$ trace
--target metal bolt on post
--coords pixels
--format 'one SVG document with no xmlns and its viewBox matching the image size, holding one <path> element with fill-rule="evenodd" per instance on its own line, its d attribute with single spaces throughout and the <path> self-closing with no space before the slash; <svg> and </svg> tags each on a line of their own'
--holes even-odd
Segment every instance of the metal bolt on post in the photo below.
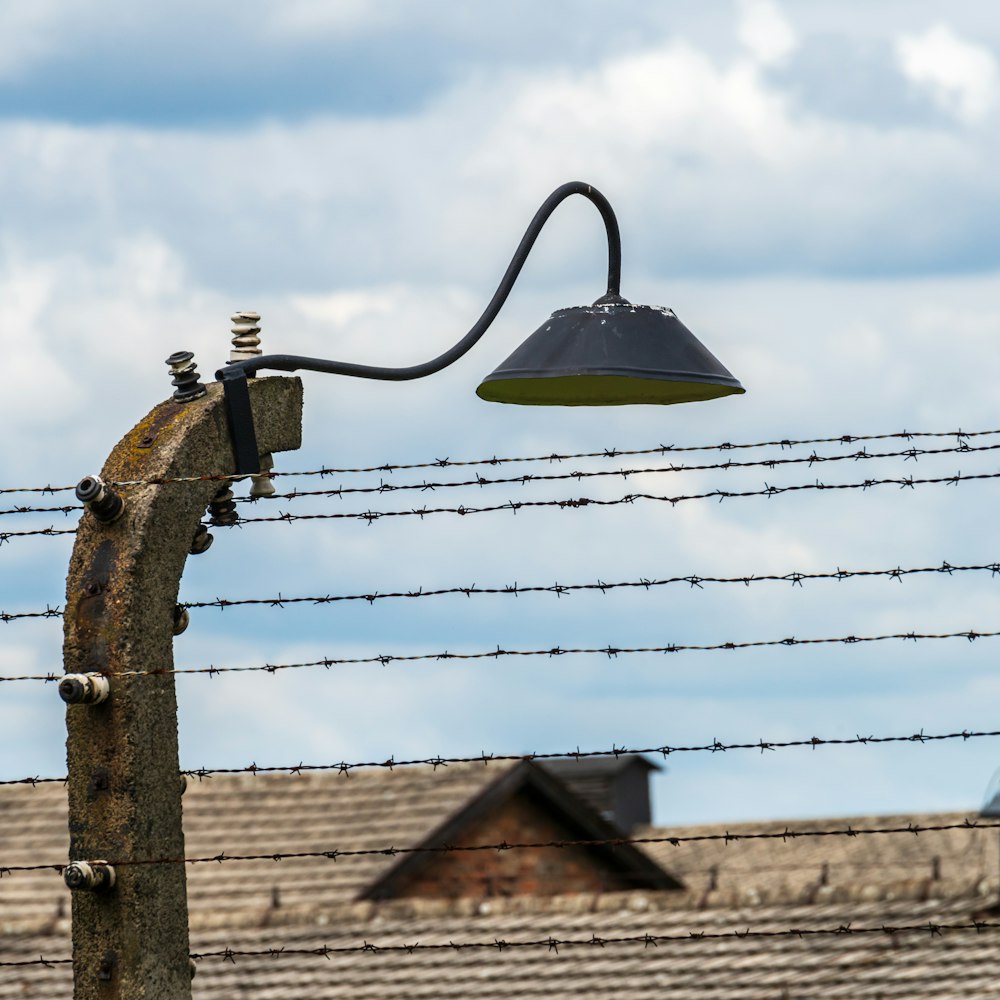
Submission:
<svg viewBox="0 0 1000 1000">
<path fill-rule="evenodd" d="M 169 359 L 176 394 L 156 407 L 114 448 L 99 476 L 82 485 L 88 508 L 81 519 L 69 568 L 64 619 L 64 674 L 58 694 L 66 701 L 70 854 L 65 878 L 71 891 L 75 1000 L 189 1000 L 192 991 L 184 864 L 132 865 L 123 862 L 184 855 L 172 639 L 188 624 L 188 613 L 177 605 L 180 580 L 189 553 L 206 550 L 210 538 L 200 519 L 219 490 L 218 481 L 171 482 L 155 486 L 150 481 L 235 473 L 234 452 L 220 383 L 201 387 L 189 352 L 178 352 Z M 299 448 L 301 431 L 301 382 L 296 378 L 253 378 L 249 391 L 259 448 L 268 452 Z"/>
</svg>

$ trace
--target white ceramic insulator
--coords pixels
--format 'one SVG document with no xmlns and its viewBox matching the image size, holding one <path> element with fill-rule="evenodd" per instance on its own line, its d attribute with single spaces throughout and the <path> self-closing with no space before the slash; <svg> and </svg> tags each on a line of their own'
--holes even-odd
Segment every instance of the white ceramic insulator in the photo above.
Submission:
<svg viewBox="0 0 1000 1000">
<path fill-rule="evenodd" d="M 68 674 L 61 678 L 61 682 L 68 680 L 76 681 L 80 684 L 84 693 L 78 704 L 99 704 L 107 700 L 110 694 L 110 684 L 107 677 L 98 673 L 88 673 L 86 674 Z"/>
<path fill-rule="evenodd" d="M 89 683 L 91 692 L 90 703 L 97 704 L 104 702 L 110 696 L 110 684 L 108 678 L 102 674 L 94 673 L 86 674 Z"/>
<path fill-rule="evenodd" d="M 273 458 L 269 455 L 263 455 L 261 459 L 261 474 L 253 476 L 249 493 L 252 498 L 270 498 L 277 492 L 272 479 L 268 473 L 273 468 Z"/>
<path fill-rule="evenodd" d="M 260 342 L 260 315 L 252 311 L 240 311 L 232 315 L 232 349 L 230 355 L 230 362 L 237 362 L 261 355 Z"/>
<path fill-rule="evenodd" d="M 116 880 L 116 874 L 113 867 L 103 860 L 72 862 L 69 867 L 80 873 L 82 877 L 81 889 L 90 890 L 100 889 L 105 891 L 114 887 Z"/>
</svg>

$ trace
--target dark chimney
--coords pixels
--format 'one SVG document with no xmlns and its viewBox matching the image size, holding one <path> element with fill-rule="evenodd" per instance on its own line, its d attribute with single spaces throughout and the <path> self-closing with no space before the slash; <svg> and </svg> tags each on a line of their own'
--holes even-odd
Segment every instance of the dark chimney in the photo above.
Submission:
<svg viewBox="0 0 1000 1000">
<path fill-rule="evenodd" d="M 624 832 L 630 833 L 634 828 L 651 822 L 649 775 L 652 770 L 662 770 L 661 766 L 638 754 L 623 754 L 616 757 L 574 758 L 556 760 L 540 761 L 542 767 Z"/>
</svg>

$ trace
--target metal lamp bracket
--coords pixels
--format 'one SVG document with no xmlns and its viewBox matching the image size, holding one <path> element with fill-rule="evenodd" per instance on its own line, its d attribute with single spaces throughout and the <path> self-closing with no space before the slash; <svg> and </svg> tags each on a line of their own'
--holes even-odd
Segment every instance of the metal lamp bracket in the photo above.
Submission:
<svg viewBox="0 0 1000 1000">
<path fill-rule="evenodd" d="M 229 422 L 234 450 L 236 474 L 256 474 L 261 472 L 260 457 L 250 398 L 247 373 L 239 368 L 224 368 L 221 373 L 224 392 L 226 410 Z"/>
</svg>

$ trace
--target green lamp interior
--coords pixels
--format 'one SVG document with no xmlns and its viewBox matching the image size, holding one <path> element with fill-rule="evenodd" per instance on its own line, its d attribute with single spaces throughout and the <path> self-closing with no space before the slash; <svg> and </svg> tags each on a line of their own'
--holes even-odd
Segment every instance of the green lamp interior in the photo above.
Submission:
<svg viewBox="0 0 1000 1000">
<path fill-rule="evenodd" d="M 596 406 L 636 404 L 669 404 L 702 401 L 745 392 L 743 387 L 651 377 L 582 374 L 576 375 L 521 377 L 484 381 L 476 390 L 478 397 L 488 401 L 528 405 Z"/>
</svg>

